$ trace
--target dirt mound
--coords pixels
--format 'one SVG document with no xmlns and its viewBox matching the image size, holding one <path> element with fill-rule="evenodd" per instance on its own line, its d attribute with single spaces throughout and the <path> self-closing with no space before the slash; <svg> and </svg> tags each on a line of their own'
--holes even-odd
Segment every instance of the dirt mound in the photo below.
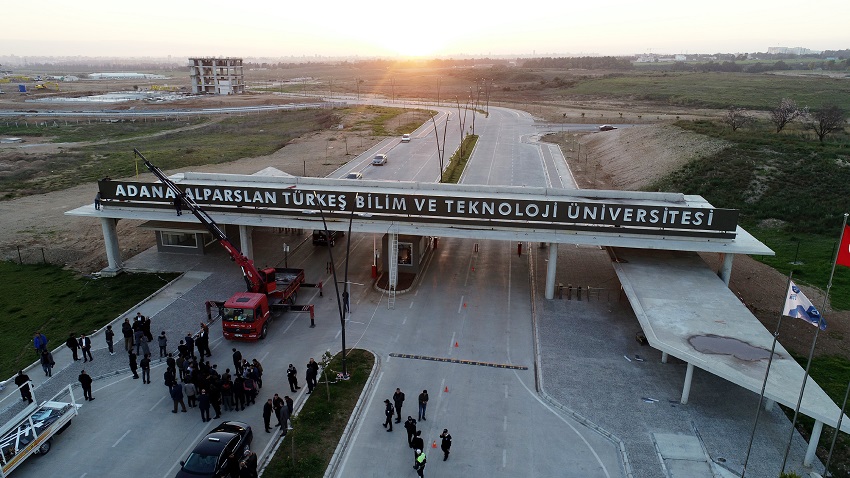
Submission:
<svg viewBox="0 0 850 478">
<path fill-rule="evenodd" d="M 587 150 L 589 162 L 599 169 L 598 177 L 607 178 L 609 188 L 622 190 L 640 190 L 681 167 L 689 161 L 712 155 L 730 146 L 727 142 L 702 136 L 671 125 L 657 124 L 655 125 L 641 125 L 588 135 L 582 141 Z"/>
</svg>

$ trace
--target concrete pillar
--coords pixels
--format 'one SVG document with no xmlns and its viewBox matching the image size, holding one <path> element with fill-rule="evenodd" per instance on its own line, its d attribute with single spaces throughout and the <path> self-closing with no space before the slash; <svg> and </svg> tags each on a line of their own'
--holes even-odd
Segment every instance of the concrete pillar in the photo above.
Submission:
<svg viewBox="0 0 850 478">
<path fill-rule="evenodd" d="M 117 219 L 105 217 L 100 217 L 108 263 L 107 272 L 116 273 L 120 271 L 123 267 L 117 233 Z"/>
<path fill-rule="evenodd" d="M 661 364 L 662 363 L 666 364 L 668 361 L 668 355 L 666 352 L 662 352 L 661 360 Z"/>
<path fill-rule="evenodd" d="M 775 404 L 775 401 L 770 399 L 765 398 L 764 401 L 764 410 L 770 412 Z"/>
<path fill-rule="evenodd" d="M 243 225 L 239 225 L 240 243 L 240 248 L 243 255 L 248 258 L 253 260 L 253 230 L 252 226 Z"/>
<path fill-rule="evenodd" d="M 558 243 L 549 243 L 549 255 L 546 280 L 545 293 L 545 298 L 550 300 L 554 298 L 555 282 L 557 266 L 557 261 Z"/>
<path fill-rule="evenodd" d="M 692 364 L 688 362 L 687 366 L 686 375 L 682 395 L 681 400 L 681 404 L 687 404 L 689 396 L 693 374 L 694 368 Z"/>
<path fill-rule="evenodd" d="M 727 287 L 729 286 L 732 270 L 732 265 L 734 257 L 734 254 L 724 253 L 722 263 L 718 275 L 723 281 Z"/>
<path fill-rule="evenodd" d="M 816 449 L 820 439 L 821 434 L 823 427 L 823 422 L 817 420 L 814 425 L 810 439 L 804 459 L 803 465 L 807 467 L 811 466 L 815 457 Z"/>
</svg>

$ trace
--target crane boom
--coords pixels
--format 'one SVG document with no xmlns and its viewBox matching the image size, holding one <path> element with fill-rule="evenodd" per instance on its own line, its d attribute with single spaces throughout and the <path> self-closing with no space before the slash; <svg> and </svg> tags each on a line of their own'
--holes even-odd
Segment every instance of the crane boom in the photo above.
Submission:
<svg viewBox="0 0 850 478">
<path fill-rule="evenodd" d="M 175 196 L 175 201 L 185 206 L 209 231 L 222 247 L 226 249 L 230 256 L 241 268 L 247 285 L 248 292 L 267 293 L 268 288 L 262 274 L 258 270 L 251 259 L 247 257 L 229 240 L 224 232 L 219 226 L 197 203 L 194 199 L 188 196 L 156 166 L 151 163 L 138 149 L 134 148 L 134 154 L 138 156 L 143 160 L 145 165 Z"/>
</svg>

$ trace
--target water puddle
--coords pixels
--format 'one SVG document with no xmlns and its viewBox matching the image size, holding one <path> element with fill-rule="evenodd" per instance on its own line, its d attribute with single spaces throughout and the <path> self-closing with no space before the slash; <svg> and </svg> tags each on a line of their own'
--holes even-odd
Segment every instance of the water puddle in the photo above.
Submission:
<svg viewBox="0 0 850 478">
<path fill-rule="evenodd" d="M 733 338 L 714 335 L 697 335 L 689 338 L 689 342 L 697 351 L 708 354 L 731 355 L 740 360 L 749 361 L 767 360 L 770 356 L 770 350 L 755 346 L 740 340 Z M 775 358 L 780 358 L 777 353 Z"/>
</svg>

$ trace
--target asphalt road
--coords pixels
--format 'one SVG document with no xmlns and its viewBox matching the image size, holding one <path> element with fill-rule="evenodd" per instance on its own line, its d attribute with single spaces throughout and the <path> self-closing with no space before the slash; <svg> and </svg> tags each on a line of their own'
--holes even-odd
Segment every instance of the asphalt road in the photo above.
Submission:
<svg viewBox="0 0 850 478">
<path fill-rule="evenodd" d="M 403 415 L 415 415 L 416 397 L 423 388 L 430 392 L 428 420 L 421 425 L 426 443 L 433 444 L 444 427 L 454 435 L 453 457 L 443 464 L 438 451 L 429 447 L 429 476 L 623 477 L 619 451 L 614 443 L 573 421 L 539 397 L 535 390 L 530 274 L 526 257 L 517 257 L 513 244 L 485 241 L 442 239 L 418 288 L 397 298 L 394 310 L 388 310 L 386 296 L 365 286 L 352 285 L 352 312 L 347 328 L 347 345 L 370 349 L 381 359 L 375 386 L 367 392 L 363 419 L 355 425 L 335 476 L 393 477 L 413 473 L 402 427 L 389 434 L 379 425 L 383 420 L 383 402 L 398 386 L 408 395 Z M 14 474 L 19 477 L 174 476 L 180 461 L 215 422 L 203 424 L 196 409 L 175 415 L 162 380 L 163 365 L 153 368 L 153 384 L 145 385 L 125 372 L 109 375 L 126 367 L 123 355 L 107 356 L 102 348 L 95 350 L 95 364 L 87 364 L 99 378 L 94 384 L 95 401 L 84 403 L 79 415 L 46 456 L 28 460 Z M 289 394 L 284 372 L 289 362 L 297 365 L 303 382 L 304 365 L 310 357 L 319 357 L 324 350 L 338 351 L 341 346 L 336 303 L 329 288 L 322 299 L 306 288 L 300 295 L 299 302 L 316 304 L 317 328 L 307 328 L 305 315 L 288 313 L 275 323 L 266 341 L 235 344 L 247 358 L 258 358 L 265 368 L 264 385 L 257 404 L 241 412 L 228 412 L 221 418 L 247 421 L 255 430 L 254 449 L 265 457 L 274 445 L 274 435 L 263 433 L 260 404 L 274 393 Z M 565 187 L 564 168 L 548 146 L 536 146 L 529 140 L 538 133 L 527 114 L 492 107 L 490 118 L 476 118 L 476 132 L 482 136 L 462 182 L 467 183 Z M 166 330 L 173 348 L 178 338 L 197 329 L 206 299 L 222 299 L 244 286 L 238 271 L 220 252 L 207 255 L 192 271 L 211 274 L 189 290 L 163 300 L 159 310 L 140 310 L 153 316 L 154 328 Z M 427 124 L 416 131 L 410 144 L 388 139 L 334 174 L 345 175 L 349 166 L 371 179 L 434 181 L 438 170 L 432 126 Z M 306 244 L 289 253 L 289 265 L 307 269 L 307 279 L 333 283 L 326 271 L 326 250 Z M 351 283 L 370 284 L 373 236 L 354 233 L 351 251 Z M 231 366 L 230 343 L 223 340 L 218 325 L 212 327 L 213 361 L 221 369 Z M 410 354 L 512 365 L 519 369 L 397 358 L 389 354 Z M 50 379 L 56 386 L 73 382 L 83 364 L 77 362 Z M 281 263 L 280 248 L 255 245 L 258 259 Z M 451 133 L 453 118 L 449 120 L 446 151 L 449 156 L 459 142 L 460 132 Z M 366 165 L 377 151 L 389 154 L 387 166 Z M 304 388 L 295 396 L 297 408 L 305 400 Z M 340 246 L 335 257 L 338 267 L 343 267 Z"/>
</svg>

